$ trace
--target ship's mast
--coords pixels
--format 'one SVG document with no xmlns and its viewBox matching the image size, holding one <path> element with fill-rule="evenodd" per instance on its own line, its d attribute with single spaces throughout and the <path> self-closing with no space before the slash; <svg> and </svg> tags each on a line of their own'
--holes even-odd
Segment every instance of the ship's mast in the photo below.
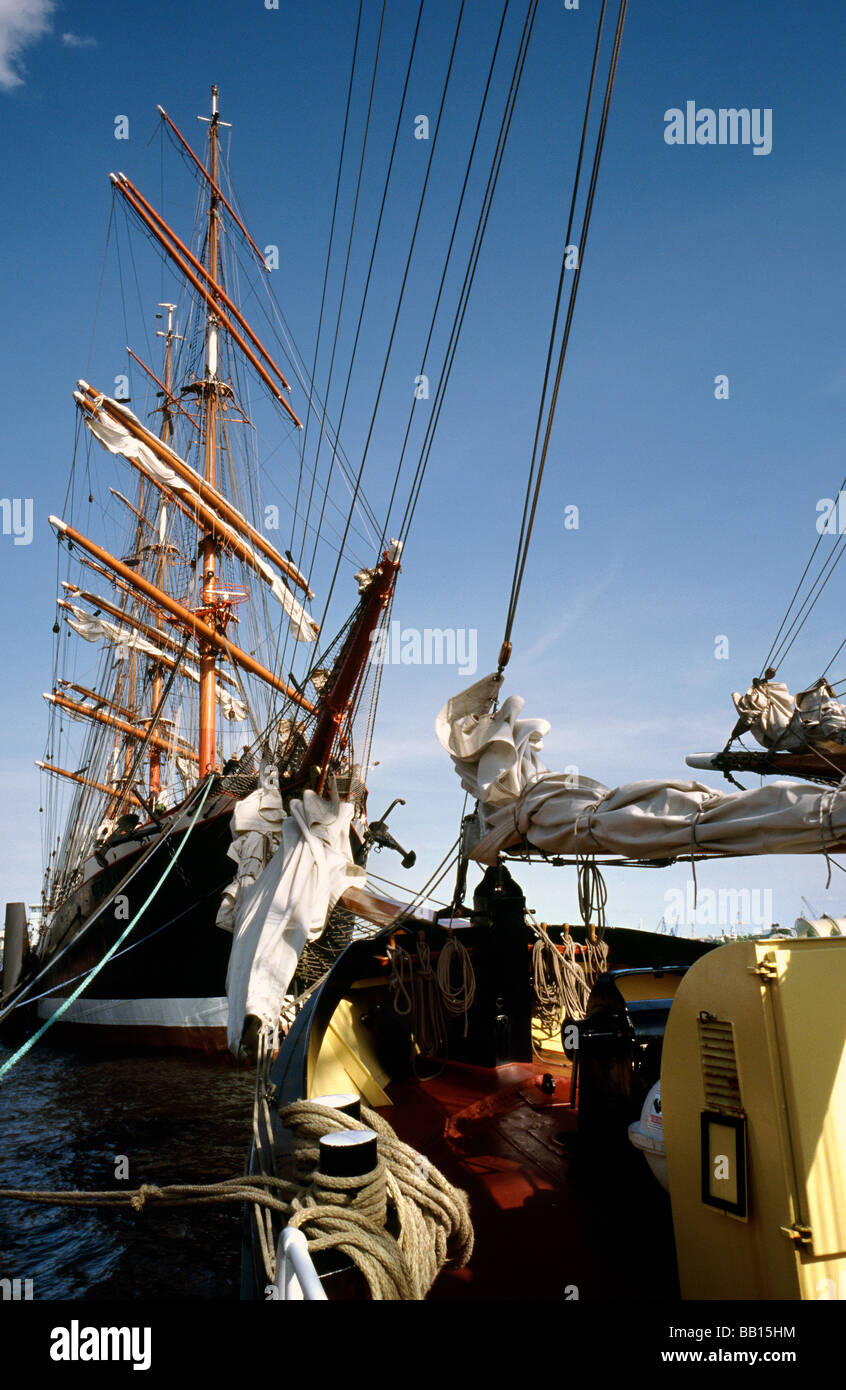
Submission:
<svg viewBox="0 0 846 1390">
<path fill-rule="evenodd" d="M 203 390 L 204 406 L 204 478 L 209 485 L 216 487 L 218 389 L 218 317 L 210 304 L 206 321 L 206 358 Z M 216 728 L 215 682 L 216 650 L 203 644 L 200 654 L 199 723 L 199 771 L 201 778 L 214 769 Z M 211 87 L 211 115 L 209 119 L 209 169 L 210 183 L 206 266 L 213 281 L 218 279 L 218 210 L 217 203 L 219 118 L 217 85 Z M 214 534 L 208 529 L 203 532 L 201 551 L 201 606 L 214 624 L 217 547 Z"/>
<path fill-rule="evenodd" d="M 174 338 L 173 317 L 176 305 L 171 303 L 161 303 L 158 308 L 167 310 L 167 331 L 158 330 L 156 335 L 165 338 L 164 371 L 164 389 L 160 438 L 165 445 L 170 445 L 173 433 L 171 403 L 172 399 L 173 373 L 172 351 Z M 149 757 L 149 792 L 151 801 L 155 806 L 161 787 L 161 771 L 162 757 L 161 750 L 151 742 Z M 162 694 L 162 663 L 156 662 L 153 669 L 151 688 L 151 717 L 158 710 Z M 163 526 L 160 531 L 155 578 L 157 585 L 163 588 L 165 536 Z M 157 612 L 154 624 L 157 630 L 161 628 L 161 619 Z"/>
</svg>

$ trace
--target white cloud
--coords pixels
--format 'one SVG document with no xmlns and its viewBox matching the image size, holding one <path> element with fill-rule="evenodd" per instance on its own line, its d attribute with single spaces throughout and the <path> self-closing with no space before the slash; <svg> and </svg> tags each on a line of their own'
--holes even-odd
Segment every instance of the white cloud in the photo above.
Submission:
<svg viewBox="0 0 846 1390">
<path fill-rule="evenodd" d="M 0 90 L 10 91 L 24 82 L 20 67 L 21 52 L 29 45 L 45 34 L 50 28 L 50 17 L 54 8 L 54 0 L 0 0 Z"/>
<path fill-rule="evenodd" d="M 97 46 L 97 41 L 95 37 L 91 36 L 80 36 L 70 32 L 66 32 L 61 35 L 61 41 L 63 45 L 74 48 L 91 48 Z"/>
</svg>

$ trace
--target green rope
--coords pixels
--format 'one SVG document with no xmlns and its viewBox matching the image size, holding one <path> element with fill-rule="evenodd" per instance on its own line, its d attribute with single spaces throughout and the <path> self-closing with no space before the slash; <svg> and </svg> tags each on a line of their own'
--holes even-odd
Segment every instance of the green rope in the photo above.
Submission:
<svg viewBox="0 0 846 1390">
<path fill-rule="evenodd" d="M 0 1068 L 0 1080 L 40 1039 L 55 1022 L 59 1020 L 72 1003 L 79 997 L 103 967 L 111 958 L 132 930 L 158 893 L 177 862 L 186 843 L 196 824 L 215 779 L 210 778 L 192 819 L 177 849 L 157 883 L 129 924 L 96 965 L 71 994 L 61 1002 L 59 1007 L 30 1038 Z"/>
</svg>

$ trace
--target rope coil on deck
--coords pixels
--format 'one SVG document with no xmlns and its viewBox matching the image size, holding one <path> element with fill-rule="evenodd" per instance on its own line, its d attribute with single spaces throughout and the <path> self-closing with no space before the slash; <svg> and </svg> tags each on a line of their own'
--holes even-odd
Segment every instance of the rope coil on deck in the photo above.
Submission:
<svg viewBox="0 0 846 1390">
<path fill-rule="evenodd" d="M 386 1255 L 386 1277 L 397 1278 L 401 1267 L 403 1293 L 384 1294 L 381 1274 L 374 1284 L 368 1269 L 351 1250 L 347 1251 L 368 1279 L 374 1297 L 424 1299 L 442 1266 L 449 1262 L 460 1268 L 468 1263 L 473 1249 L 473 1233 L 466 1194 L 450 1184 L 445 1177 L 418 1152 L 402 1141 L 382 1115 L 362 1105 L 360 1122 L 337 1110 L 308 1101 L 298 1101 L 279 1111 L 279 1119 L 292 1131 L 298 1168 L 319 1161 L 319 1138 L 334 1132 L 371 1129 L 377 1136 L 380 1159 L 384 1165 L 387 1202 L 400 1230 L 396 1240 L 353 1206 L 345 1208 L 342 1216 L 319 1209 L 319 1202 L 292 1217 L 291 1225 L 308 1226 L 309 1249 L 323 1249 L 335 1244 L 346 1250 L 348 1240 L 377 1259 L 377 1250 Z M 358 1225 L 358 1243 L 343 1225 L 344 1216 Z M 388 1252 L 391 1246 L 402 1257 L 400 1267 Z M 373 1238 L 373 1249 L 365 1238 Z M 353 1180 L 361 1187 L 362 1178 Z"/>
</svg>

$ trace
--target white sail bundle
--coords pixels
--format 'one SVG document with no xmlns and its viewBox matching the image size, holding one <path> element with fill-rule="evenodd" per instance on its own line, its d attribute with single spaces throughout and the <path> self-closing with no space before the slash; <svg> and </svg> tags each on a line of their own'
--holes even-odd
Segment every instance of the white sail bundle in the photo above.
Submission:
<svg viewBox="0 0 846 1390">
<path fill-rule="evenodd" d="M 521 720 L 524 701 L 519 696 L 506 699 L 496 713 L 489 712 L 500 685 L 497 676 L 489 676 L 450 700 L 437 717 L 436 730 L 440 743 L 451 755 L 464 788 L 478 801 L 481 837 L 468 853 L 478 862 L 493 864 L 499 852 L 525 841 L 543 853 L 559 855 L 612 855 L 634 860 L 659 860 L 718 854 L 743 855 L 822 852 L 846 844 L 846 792 L 838 787 L 823 789 L 802 783 L 779 783 L 738 793 L 723 793 L 696 781 L 640 781 L 612 789 L 583 776 L 550 772 L 538 756 L 550 727 L 546 720 Z"/>
<path fill-rule="evenodd" d="M 116 659 L 124 661 L 132 650 L 158 658 L 162 656 L 161 649 L 130 628 L 123 627 L 102 617 L 89 614 L 79 606 L 65 603 L 66 607 L 74 614 L 73 618 L 66 617 L 67 625 L 88 642 L 105 640 L 114 646 Z M 224 717 L 229 721 L 238 722 L 248 719 L 249 712 L 246 705 L 216 682 L 215 689 L 217 702 Z M 199 684 L 199 674 L 193 667 L 183 663 L 182 674 Z"/>
<path fill-rule="evenodd" d="M 123 403 L 99 395 L 94 403 L 96 414 L 84 413 L 85 424 L 107 451 L 135 462 L 159 484 L 181 495 L 192 505 L 204 505 L 197 489 L 166 463 L 147 445 L 101 407 L 106 400 L 122 414 L 142 428 L 141 422 Z M 233 536 L 247 556 L 250 566 L 261 576 L 288 617 L 291 634 L 296 641 L 315 642 L 320 628 L 287 586 L 283 579 L 243 536 L 218 517 L 216 524 L 222 535 Z M 78 402 L 92 405 L 79 393 L 74 393 Z M 180 459 L 182 466 L 191 472 L 190 465 Z"/>
<path fill-rule="evenodd" d="M 216 925 L 227 931 L 234 931 L 236 903 L 242 890 L 255 882 L 280 843 L 285 814 L 278 785 L 278 773 L 276 769 L 262 767 L 258 788 L 235 805 L 230 824 L 232 843 L 226 853 L 237 865 L 236 876 L 225 890 L 216 919 Z"/>
<path fill-rule="evenodd" d="M 842 746 L 846 743 L 846 711 L 825 678 L 821 677 L 814 685 L 792 697 L 786 684 L 770 680 L 759 679 L 743 694 L 734 691 L 732 698 L 739 715 L 748 722 L 749 731 L 761 745 L 771 750 L 790 752 L 806 749 L 809 744 L 829 743 Z"/>
<path fill-rule="evenodd" d="M 331 802 L 309 789 L 290 803 L 289 813 L 284 816 L 278 791 L 269 783 L 236 807 L 232 830 L 237 839 L 229 852 L 239 865 L 237 884 L 226 893 L 217 924 L 235 927 L 227 978 L 229 1047 L 237 1057 L 246 1019 L 251 1014 L 273 1029 L 277 1026 L 286 996 L 304 946 L 322 934 L 328 914 L 349 887 L 364 884 L 367 872 L 353 863 L 349 834 L 355 808 L 353 802 L 341 802 L 333 786 Z M 265 852 L 275 839 L 277 843 L 268 862 L 261 868 Z"/>
</svg>

